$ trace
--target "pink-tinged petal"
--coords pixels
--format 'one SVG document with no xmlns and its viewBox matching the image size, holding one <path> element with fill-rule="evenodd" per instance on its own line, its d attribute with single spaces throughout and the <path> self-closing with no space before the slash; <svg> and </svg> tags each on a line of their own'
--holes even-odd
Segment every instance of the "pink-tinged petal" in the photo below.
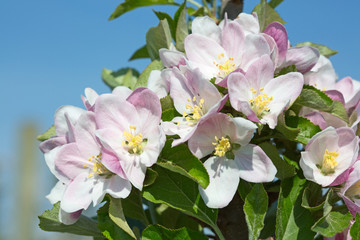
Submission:
<svg viewBox="0 0 360 240">
<path fill-rule="evenodd" d="M 113 94 L 104 94 L 99 97 L 95 106 L 95 115 L 97 126 L 100 128 L 117 128 L 122 132 L 129 129 L 129 125 L 131 124 L 135 125 L 139 118 L 137 111 L 134 105 L 127 101 L 124 101 L 119 97 Z"/>
<path fill-rule="evenodd" d="M 52 150 L 57 147 L 61 146 L 67 143 L 66 138 L 63 136 L 57 137 L 59 136 L 54 136 L 45 141 L 40 143 L 39 147 L 42 152 L 45 153 L 46 153 Z"/>
<path fill-rule="evenodd" d="M 244 13 L 240 13 L 234 21 L 238 23 L 241 26 L 245 33 L 246 34 L 250 33 L 257 34 L 260 32 L 260 28 L 258 19 L 256 15 L 248 14 Z"/>
<path fill-rule="evenodd" d="M 243 74 L 239 73 L 234 73 L 229 76 L 228 81 L 228 89 L 230 102 L 232 106 L 235 110 L 239 111 L 245 114 L 250 120 L 259 122 L 254 112 L 251 108 L 249 101 L 252 97 L 250 94 L 250 88 L 252 88 L 251 82 L 247 80 Z"/>
<path fill-rule="evenodd" d="M 305 84 L 311 85 L 321 90 L 337 89 L 335 86 L 335 81 L 336 83 L 337 76 L 333 67 L 332 64 L 329 59 L 322 55 L 321 54 L 316 64 L 311 70 L 311 71 L 304 74 Z"/>
<path fill-rule="evenodd" d="M 205 17 L 197 17 L 193 20 L 192 25 L 192 33 L 195 34 L 199 34 L 210 38 L 220 44 L 221 42 L 221 30 L 219 26 L 217 25 L 213 19 L 207 16 L 203 16 Z"/>
<path fill-rule="evenodd" d="M 58 181 L 54 187 L 53 187 L 51 191 L 46 197 L 49 200 L 51 204 L 54 204 L 60 201 L 61 201 L 62 198 L 66 188 L 66 185 L 60 181 Z"/>
<path fill-rule="evenodd" d="M 186 59 L 185 54 L 176 50 L 170 50 L 165 48 L 161 48 L 159 51 L 159 55 L 162 62 L 164 66 L 165 67 L 169 68 L 173 67 L 177 67 L 180 65 L 185 65 L 186 61 L 184 60 Z"/>
<path fill-rule="evenodd" d="M 145 178 L 146 169 L 147 169 L 145 165 L 140 162 L 140 157 L 134 154 L 125 154 L 121 156 L 118 155 L 122 167 L 125 173 L 127 178 L 132 184 L 135 187 L 141 191 L 143 186 L 143 182 Z"/>
<path fill-rule="evenodd" d="M 222 53 L 226 53 L 224 49 L 215 41 L 210 38 L 197 34 L 191 34 L 186 37 L 184 44 L 187 57 L 190 61 L 206 66 L 210 69 L 212 69 L 211 74 L 214 77 L 217 73 L 217 67 L 213 64 L 219 60 L 217 56 Z M 202 70 L 201 68 L 202 72 L 205 72 Z"/>
<path fill-rule="evenodd" d="M 162 78 L 161 73 L 162 72 L 158 70 L 154 70 L 150 73 L 147 84 L 147 88 L 151 90 L 160 98 L 162 98 L 168 95 L 169 87 L 169 83 L 167 83 L 166 79 Z"/>
<path fill-rule="evenodd" d="M 344 97 L 345 101 L 345 107 L 348 109 L 353 107 L 357 105 L 360 99 L 360 82 L 352 79 L 351 77 L 346 77 L 337 82 L 336 85 L 336 89 L 342 93 Z"/>
<path fill-rule="evenodd" d="M 95 206 L 102 202 L 103 199 L 106 193 L 110 194 L 112 197 L 117 198 L 125 198 L 130 194 L 131 190 L 131 185 L 129 181 L 122 178 L 116 175 L 114 175 L 109 178 L 107 178 L 99 179 L 94 186 L 93 190 L 92 195 L 93 206 Z"/>
<path fill-rule="evenodd" d="M 322 115 L 326 122 L 328 126 L 331 126 L 335 128 L 346 127 L 347 127 L 347 123 L 343 120 L 329 113 L 323 112 L 321 112 Z"/>
<path fill-rule="evenodd" d="M 84 105 L 88 111 L 93 111 L 93 108 L 97 98 L 99 95 L 94 90 L 90 88 L 86 88 L 85 91 L 85 96 L 81 96 L 82 100 Z"/>
<path fill-rule="evenodd" d="M 343 104 L 345 105 L 345 102 L 343 94 L 337 90 L 329 90 L 325 91 L 325 92 L 331 99 L 335 101 L 339 101 Z"/>
<path fill-rule="evenodd" d="M 78 124 L 74 127 L 74 137 L 80 152 L 83 157 L 87 158 L 98 155 L 100 152 L 100 145 L 95 136 L 96 125 L 95 120 L 95 115 L 94 113 L 89 111 L 82 114 L 79 118 Z"/>
<path fill-rule="evenodd" d="M 119 101 L 122 101 L 127 99 L 128 97 L 133 91 L 127 87 L 123 86 L 119 86 L 115 88 L 114 88 L 112 92 L 112 94 L 116 95 L 117 96 L 118 96 Z"/>
<path fill-rule="evenodd" d="M 279 56 L 279 50 L 274 39 L 270 36 L 264 33 L 263 32 L 263 36 L 266 40 L 269 46 L 270 50 L 270 56 L 272 61 L 273 61 L 275 68 L 278 68 L 283 63 L 284 59 L 281 60 L 283 61 L 280 61 Z"/>
<path fill-rule="evenodd" d="M 235 136 L 232 136 L 232 138 L 234 141 L 234 142 L 244 145 L 248 144 L 252 138 L 254 134 L 255 129 L 257 129 L 257 126 L 253 123 L 245 119 L 240 117 L 237 117 L 232 119 L 236 127 Z"/>
<path fill-rule="evenodd" d="M 313 124 L 318 125 L 323 131 L 328 126 L 323 116 L 318 112 L 312 112 L 310 113 L 305 115 L 304 117 L 310 120 Z"/>
<path fill-rule="evenodd" d="M 92 191 L 94 184 L 94 178 L 88 178 L 88 173 L 83 173 L 77 176 L 77 177 L 67 184 L 67 187 L 65 191 L 60 205 L 61 209 L 68 213 L 75 212 L 82 209 L 86 210 L 90 204 L 92 200 L 91 193 L 92 195 Z"/>
<path fill-rule="evenodd" d="M 220 79 L 222 78 L 218 78 L 215 80 L 215 84 L 216 84 L 222 87 L 227 88 L 227 81 L 229 76 L 233 73 L 238 72 L 243 74 L 244 76 L 245 74 L 245 73 L 242 69 L 238 68 L 232 72 L 225 77 L 226 78 Z"/>
<path fill-rule="evenodd" d="M 356 204 L 347 197 L 346 196 L 342 196 L 343 199 L 348 209 L 353 216 L 354 217 L 355 217 L 357 212 L 358 213 L 360 214 L 360 206 Z"/>
<path fill-rule="evenodd" d="M 244 51 L 242 55 L 242 59 L 240 67 L 245 71 L 247 71 L 248 67 L 256 60 L 262 56 L 265 55 L 270 55 L 270 48 L 266 40 L 262 35 L 256 34 L 250 34 L 245 37 Z"/>
<path fill-rule="evenodd" d="M 334 186 L 339 185 L 346 181 L 349 177 L 350 171 L 351 173 L 351 168 L 349 168 L 346 170 L 335 179 L 334 182 L 333 182 L 328 186 Z"/>
<path fill-rule="evenodd" d="M 88 168 L 83 166 L 88 163 L 87 158 L 81 155 L 76 143 L 70 143 L 60 147 L 58 151 L 54 161 L 55 165 L 55 172 L 57 172 L 56 176 L 61 180 L 65 177 L 66 179 L 71 180 L 75 179 L 76 177 L 84 172 L 88 174 Z M 59 175 L 63 176 L 60 178 L 57 176 Z M 66 183 L 68 182 L 66 181 L 62 181 Z"/>
<path fill-rule="evenodd" d="M 45 161 L 51 173 L 56 176 L 59 180 L 65 183 L 69 182 L 69 178 L 66 177 L 61 174 L 58 173 L 56 169 L 55 171 L 55 160 L 57 157 L 59 150 L 63 147 L 61 146 L 59 147 L 57 147 L 50 151 L 44 154 Z"/>
<path fill-rule="evenodd" d="M 256 90 L 260 89 L 260 88 L 265 86 L 269 81 L 273 79 L 274 73 L 274 65 L 269 55 L 264 55 L 258 59 L 250 65 L 245 75 L 246 79 L 250 82 L 252 87 Z"/>
<path fill-rule="evenodd" d="M 83 210 L 83 209 L 73 212 L 69 213 L 64 211 L 60 208 L 59 215 L 59 221 L 63 223 L 63 224 L 70 225 L 75 223 L 80 217 Z"/>
<path fill-rule="evenodd" d="M 288 49 L 286 56 L 286 60 L 283 67 L 294 65 L 297 67 L 297 71 L 303 73 L 303 74 L 309 71 L 314 67 L 318 60 L 320 56 L 320 55 L 319 51 L 315 48 L 306 46 L 302 47 L 293 47 Z"/>
<path fill-rule="evenodd" d="M 77 120 L 81 114 L 85 112 L 86 110 L 77 107 L 71 106 L 63 106 L 58 109 L 57 110 L 55 114 L 55 118 L 54 122 L 56 134 L 58 136 L 64 136 L 69 132 L 69 128 L 68 121 L 73 125 L 77 122 Z"/>
<path fill-rule="evenodd" d="M 144 118 L 154 117 L 159 119 L 158 120 L 160 121 L 162 111 L 161 109 L 161 105 L 160 100 L 153 91 L 150 90 L 146 88 L 140 88 L 135 89 L 132 94 L 127 98 L 127 101 L 134 105 L 137 110 L 140 111 L 140 109 L 146 109 L 149 114 L 150 112 L 152 116 L 141 116 Z"/>
<path fill-rule="evenodd" d="M 241 56 L 244 48 L 244 44 L 245 36 L 242 30 L 240 25 L 238 23 L 231 21 L 232 22 L 227 21 L 224 26 L 223 30 L 222 31 L 222 44 L 221 44 L 230 58 L 234 58 L 234 62 L 238 63 L 239 62 L 241 61 Z"/>
<path fill-rule="evenodd" d="M 272 22 L 274 23 L 269 24 L 264 31 L 264 33 L 265 33 L 272 37 L 275 41 L 278 49 L 279 55 L 278 54 L 279 60 L 279 62 L 283 62 L 285 60 L 287 51 L 288 49 L 288 39 L 287 32 L 285 28 L 281 23 L 277 22 Z"/>
<path fill-rule="evenodd" d="M 211 157 L 203 163 L 209 175 L 210 179 L 210 183 L 206 189 L 204 189 L 199 186 L 199 190 L 202 197 L 206 205 L 211 208 L 222 208 L 227 206 L 233 198 L 237 190 L 239 182 L 239 172 L 237 166 L 234 161 L 225 158 Z"/>
<path fill-rule="evenodd" d="M 237 165 L 239 170 L 240 178 L 241 178 L 249 182 L 257 182 L 255 183 L 264 182 L 271 182 L 275 177 L 277 170 L 271 160 L 260 147 L 252 144 L 250 144 L 240 148 L 240 149 L 234 152 L 235 157 L 235 161 Z"/>
</svg>

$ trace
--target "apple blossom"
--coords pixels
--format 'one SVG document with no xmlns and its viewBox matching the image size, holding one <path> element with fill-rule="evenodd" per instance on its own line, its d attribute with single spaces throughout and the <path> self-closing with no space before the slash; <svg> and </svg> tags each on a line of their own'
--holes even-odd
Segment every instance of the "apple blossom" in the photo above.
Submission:
<svg viewBox="0 0 360 240">
<path fill-rule="evenodd" d="M 170 95 L 174 102 L 174 108 L 183 116 L 179 117 L 175 117 L 171 122 L 163 122 L 162 125 L 164 130 L 167 135 L 179 135 L 181 139 L 175 139 L 171 145 L 175 146 L 188 140 L 192 135 L 196 129 L 198 123 L 220 110 L 227 100 L 227 95 L 223 97 L 221 95 L 217 89 L 213 84 L 203 77 L 198 68 L 193 71 L 186 67 L 180 67 L 180 69 L 172 69 L 173 76 L 170 79 Z"/>
<path fill-rule="evenodd" d="M 105 94 L 99 97 L 95 105 L 95 116 L 98 127 L 96 134 L 99 138 L 105 149 L 102 163 L 106 168 L 122 177 L 127 178 L 138 189 L 142 189 L 146 171 L 146 168 L 151 166 L 156 162 L 165 141 L 165 137 L 160 127 L 161 111 L 160 99 L 150 90 L 145 88 L 138 88 L 125 99 L 120 97 L 115 94 Z M 116 157 L 106 157 L 110 155 Z"/>
<path fill-rule="evenodd" d="M 234 118 L 222 113 L 217 113 L 200 123 L 193 136 L 189 140 L 188 144 L 191 152 L 200 159 L 210 154 L 214 154 L 205 161 L 204 165 L 210 176 L 210 182 L 206 190 L 199 186 L 200 193 L 207 206 L 213 208 L 222 208 L 228 205 L 236 192 L 240 178 L 250 182 L 269 182 L 273 180 L 277 171 L 269 157 L 265 154 L 261 148 L 255 145 L 248 144 L 253 135 L 256 125 L 249 121 L 240 117 Z"/>
<path fill-rule="evenodd" d="M 306 146 L 305 151 L 301 153 L 300 165 L 306 178 L 323 186 L 323 187 L 340 184 L 345 181 L 347 175 L 350 168 L 356 160 L 359 148 L 358 143 L 359 143 L 359 139 L 351 128 L 345 127 L 334 129 L 333 127 L 329 127 L 324 130 L 314 135 Z"/>
<path fill-rule="evenodd" d="M 302 89 L 303 83 L 303 76 L 299 73 L 293 72 L 274 78 L 274 65 L 269 56 L 265 55 L 253 63 L 245 74 L 239 73 L 233 73 L 229 76 L 228 83 L 229 96 L 231 104 L 235 110 L 239 111 L 245 114 L 250 120 L 264 124 L 268 124 L 271 129 L 275 128 L 279 114 L 292 104 L 299 95 Z"/>
</svg>

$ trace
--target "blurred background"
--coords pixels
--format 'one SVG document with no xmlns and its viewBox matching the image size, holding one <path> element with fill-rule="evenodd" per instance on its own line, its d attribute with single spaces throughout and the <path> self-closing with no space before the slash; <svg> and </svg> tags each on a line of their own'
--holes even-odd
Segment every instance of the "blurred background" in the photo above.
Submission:
<svg viewBox="0 0 360 240">
<path fill-rule="evenodd" d="M 145 44 L 145 34 L 149 28 L 159 23 L 151 9 L 167 12 L 173 15 L 177 8 L 173 6 L 156 6 L 137 9 L 111 21 L 106 20 L 122 0 L 79 0 L 75 1 L 63 0 L 37 0 L 33 1 L 19 0 L 2 0 L 0 7 L 0 172 L 0 239 L 71 239 L 68 235 L 43 232 L 39 229 L 37 216 L 47 209 L 52 207 L 45 197 L 50 191 L 56 181 L 50 173 L 38 148 L 39 143 L 35 138 L 53 124 L 53 117 L 56 109 L 62 105 L 73 105 L 82 107 L 81 96 L 86 87 L 91 87 L 99 93 L 105 93 L 111 90 L 100 80 L 103 67 L 114 70 L 124 67 L 133 67 L 141 71 L 149 64 L 149 60 L 128 61 L 133 52 Z M 341 1 L 329 0 L 285 0 L 276 9 L 287 23 L 286 26 L 291 44 L 307 41 L 325 45 L 340 52 L 330 59 L 340 79 L 348 75 L 360 81 L 360 17 L 358 13 L 360 2 L 356 0 Z M 259 0 L 244 0 L 244 12 L 250 13 Z"/>
</svg>

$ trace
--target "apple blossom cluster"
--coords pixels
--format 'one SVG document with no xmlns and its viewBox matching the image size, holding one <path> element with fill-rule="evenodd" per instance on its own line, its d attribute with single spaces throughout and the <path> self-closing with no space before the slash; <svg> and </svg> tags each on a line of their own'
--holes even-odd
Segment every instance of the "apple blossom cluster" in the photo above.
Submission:
<svg viewBox="0 0 360 240">
<path fill-rule="evenodd" d="M 165 69 L 151 71 L 147 88 L 138 88 L 133 91 L 121 86 L 114 89 L 112 93 L 99 95 L 91 89 L 86 89 L 83 99 L 85 109 L 69 106 L 60 107 L 55 113 L 55 125 L 56 135 L 43 142 L 40 147 L 50 170 L 59 181 L 48 197 L 52 203 L 61 202 L 60 220 L 67 224 L 74 223 L 80 215 L 92 202 L 94 206 L 100 203 L 106 193 L 115 198 L 127 198 L 133 186 L 141 191 L 147 169 L 156 163 L 167 139 L 173 139 L 172 146 L 185 144 L 193 155 L 202 161 L 211 181 L 205 189 L 199 185 L 199 192 L 206 205 L 211 208 L 224 208 L 230 203 L 238 189 L 239 181 L 261 183 L 274 181 L 277 170 L 273 162 L 260 146 L 251 142 L 255 134 L 259 134 L 265 126 L 272 130 L 276 129 L 284 112 L 289 109 L 300 95 L 305 85 L 311 85 L 334 100 L 342 103 L 352 120 L 348 123 L 331 113 L 302 106 L 298 114 L 319 126 L 321 131 L 312 136 L 301 153 L 300 165 L 305 178 L 327 188 L 336 186 L 337 193 L 343 200 L 352 214 L 360 213 L 360 181 L 359 138 L 356 132 L 360 117 L 360 83 L 348 77 L 337 82 L 337 77 L 330 61 L 315 48 L 307 46 L 291 47 L 285 27 L 279 22 L 270 23 L 261 33 L 257 15 L 241 13 L 234 21 L 226 18 L 218 24 L 210 17 L 196 17 L 192 23 L 192 33 L 187 36 L 184 43 L 185 53 L 174 49 L 160 49 L 159 54 Z M 177 115 L 170 121 L 161 121 L 162 112 L 160 98 L 171 97 Z M 281 72 L 294 65 L 295 71 Z"/>
</svg>

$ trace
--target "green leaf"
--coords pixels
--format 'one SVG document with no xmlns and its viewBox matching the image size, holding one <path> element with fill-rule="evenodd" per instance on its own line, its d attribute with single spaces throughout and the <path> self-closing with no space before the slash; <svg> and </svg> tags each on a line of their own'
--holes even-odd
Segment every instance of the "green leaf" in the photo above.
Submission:
<svg viewBox="0 0 360 240">
<path fill-rule="evenodd" d="M 202 229 L 201 225 L 193 218 L 185 214 L 178 210 L 172 208 L 164 204 L 160 204 L 160 206 L 156 209 L 156 213 L 159 215 L 155 218 L 158 220 L 158 224 L 159 224 L 167 228 L 177 229 L 179 228 L 186 227 L 186 228 L 191 230 L 198 231 Z"/>
<path fill-rule="evenodd" d="M 137 238 L 129 226 L 125 218 L 125 215 L 124 215 L 122 206 L 120 198 L 110 198 L 109 212 L 109 216 L 112 221 L 125 232 L 130 236 L 135 239 Z"/>
<path fill-rule="evenodd" d="M 258 16 L 260 27 L 261 32 L 263 32 L 266 27 L 271 23 L 276 21 L 282 24 L 285 24 L 285 22 L 280 16 L 266 1 L 267 0 L 261 0 L 261 2 L 257 5 L 255 7 L 252 12 L 256 12 Z"/>
<path fill-rule="evenodd" d="M 310 46 L 318 49 L 321 55 L 323 55 L 328 58 L 338 53 L 338 51 L 334 50 L 331 49 L 324 45 L 317 44 L 310 42 L 301 42 L 303 43 L 299 43 L 295 46 Z"/>
<path fill-rule="evenodd" d="M 320 127 L 319 126 L 314 124 L 309 120 L 305 118 L 296 116 L 290 116 L 284 117 L 284 115 L 280 115 L 278 119 L 278 123 L 276 127 L 276 131 L 277 130 L 283 134 L 287 139 L 305 144 L 317 133 L 321 131 Z"/>
<path fill-rule="evenodd" d="M 184 47 L 184 43 L 185 39 L 188 35 L 188 28 L 186 16 L 187 11 L 186 10 L 186 0 L 185 0 L 183 4 L 180 6 L 175 15 L 176 34 L 175 36 L 176 46 L 176 47 L 179 51 L 183 52 L 185 51 Z"/>
<path fill-rule="evenodd" d="M 135 188 L 132 188 L 130 195 L 126 198 L 122 199 L 122 203 L 123 209 L 125 216 L 140 221 L 146 226 L 149 224 L 145 213 L 143 208 L 142 201 L 141 192 Z"/>
<path fill-rule="evenodd" d="M 146 172 L 146 174 L 143 185 L 146 186 L 148 186 L 154 183 L 155 180 L 158 176 L 157 172 L 149 168 L 148 168 Z"/>
<path fill-rule="evenodd" d="M 279 195 L 277 211 L 276 226 L 276 239 L 313 239 L 315 233 L 310 230 L 310 228 L 313 222 L 313 218 L 308 210 L 301 207 L 302 194 L 306 185 L 306 179 L 302 179 L 297 176 L 286 179 L 281 182 L 281 189 Z"/>
<path fill-rule="evenodd" d="M 56 135 L 55 128 L 55 127 L 53 124 L 51 127 L 42 134 L 38 136 L 37 135 L 37 140 L 42 141 L 44 141 L 50 138 L 51 137 Z"/>
<path fill-rule="evenodd" d="M 288 127 L 299 129 L 300 131 L 295 140 L 302 143 L 307 144 L 308 141 L 317 133 L 321 131 L 320 127 L 319 126 L 314 124 L 309 120 L 305 118 L 296 116 L 290 116 L 286 117 L 286 123 Z"/>
<path fill-rule="evenodd" d="M 150 28 L 146 34 L 146 44 L 149 55 L 152 60 L 160 59 L 159 58 L 159 49 L 164 48 L 170 49 L 169 48 L 172 42 L 171 32 L 170 29 L 167 19 L 162 19 L 164 20 L 161 20 L 158 26 Z"/>
<path fill-rule="evenodd" d="M 87 236 L 102 237 L 101 233 L 97 227 L 97 223 L 91 219 L 81 215 L 77 222 L 70 225 L 66 225 L 60 222 L 59 219 L 60 202 L 55 204 L 51 210 L 46 210 L 43 214 L 39 216 L 40 223 L 39 226 L 42 230 L 52 232 L 63 232 Z"/>
<path fill-rule="evenodd" d="M 355 220 L 355 221 L 350 230 L 350 234 L 353 240 L 360 240 L 360 217 L 359 213 L 356 213 Z"/>
<path fill-rule="evenodd" d="M 239 184 L 238 188 L 238 192 L 242 200 L 245 202 L 246 197 L 249 193 L 253 187 L 253 183 L 248 182 L 242 179 L 241 178 Z"/>
<path fill-rule="evenodd" d="M 124 68 L 120 69 L 115 72 L 111 70 L 104 68 L 102 72 L 102 80 L 112 89 L 118 86 L 125 86 L 131 89 L 134 89 L 134 87 L 137 81 L 138 76 L 139 78 L 139 74 L 136 69 L 130 68 Z"/>
<path fill-rule="evenodd" d="M 175 39 L 176 33 L 176 25 L 174 21 L 170 15 L 164 12 L 157 11 L 153 10 L 154 14 L 155 13 L 159 20 L 163 20 L 166 19 L 168 23 L 171 33 L 172 38 Z"/>
<path fill-rule="evenodd" d="M 339 212 L 330 212 L 330 213 L 325 216 L 324 216 L 317 221 L 310 229 L 326 237 L 331 237 L 335 235 L 336 233 L 340 233 L 341 232 L 348 227 L 352 218 L 352 215 L 348 212 L 347 214 L 343 214 Z"/>
<path fill-rule="evenodd" d="M 131 240 L 135 239 L 128 234 L 116 224 L 111 219 L 109 216 L 109 207 L 110 203 L 108 201 L 106 204 L 97 211 L 98 223 L 98 227 L 102 232 L 105 237 L 109 240 L 115 240 L 119 239 L 126 240 Z"/>
<path fill-rule="evenodd" d="M 280 70 L 279 73 L 278 73 L 274 76 L 276 77 L 287 74 L 288 73 L 293 72 L 297 72 L 297 70 L 296 65 L 291 65 L 286 67 L 285 67 Z"/>
<path fill-rule="evenodd" d="M 250 192 L 247 196 L 245 200 L 244 206 L 244 210 L 247 224 L 249 232 L 249 239 L 257 240 L 260 234 L 260 233 L 264 226 L 264 221 L 268 206 L 268 197 L 266 191 L 261 183 L 256 183 Z"/>
<path fill-rule="evenodd" d="M 209 176 L 202 162 L 191 153 L 188 148 L 187 145 L 183 144 L 173 147 L 171 147 L 172 140 L 167 140 L 163 149 L 158 159 L 157 164 L 162 167 L 172 171 L 180 174 L 191 179 L 199 184 L 204 188 L 208 187 L 209 181 Z"/>
<path fill-rule="evenodd" d="M 125 13 L 137 8 L 140 7 L 155 5 L 177 5 L 174 0 L 125 0 L 125 2 L 121 3 L 115 10 L 111 15 L 108 20 L 112 20 L 120 16 Z"/>
<path fill-rule="evenodd" d="M 306 188 L 303 193 L 301 206 L 311 211 L 317 211 L 323 209 L 324 203 L 326 202 L 321 202 L 320 204 L 319 200 L 321 199 L 322 193 L 322 187 L 316 183 L 310 182 Z"/>
<path fill-rule="evenodd" d="M 156 70 L 162 70 L 163 66 L 161 61 L 157 60 L 154 60 L 148 65 L 140 75 L 137 82 L 134 87 L 135 89 L 139 87 L 146 87 L 149 76 L 151 72 L 151 71 Z"/>
<path fill-rule="evenodd" d="M 150 226 L 146 228 L 143 232 L 142 236 L 142 240 L 190 240 L 194 239 L 199 240 L 204 240 L 208 239 L 206 236 L 198 232 L 192 231 L 185 228 L 175 229 L 169 229 L 164 227 L 160 225 L 150 225 Z"/>
<path fill-rule="evenodd" d="M 269 5 L 270 6 L 274 9 L 281 3 L 284 1 L 282 0 L 272 0 L 268 3 Z"/>
<path fill-rule="evenodd" d="M 174 117 L 178 116 L 182 116 L 176 111 L 173 101 L 170 96 L 167 96 L 160 99 L 162 111 L 162 114 L 161 119 L 164 121 L 171 121 Z"/>
<path fill-rule="evenodd" d="M 264 142 L 258 145 L 261 147 L 269 158 L 271 159 L 277 169 L 277 172 L 276 177 L 280 179 L 281 180 L 294 176 L 296 174 L 295 167 L 291 165 L 286 161 L 281 158 L 276 147 L 272 144 L 269 142 Z"/>
<path fill-rule="evenodd" d="M 308 107 L 321 111 L 329 113 L 343 120 L 347 123 L 348 123 L 348 118 L 346 110 L 342 103 L 338 101 L 334 101 L 323 92 L 316 88 L 312 86 L 306 85 L 304 85 L 303 89 L 300 95 L 296 101 L 295 101 L 294 105 L 299 105 Z"/>
<path fill-rule="evenodd" d="M 188 7 L 187 10 L 189 16 L 195 16 L 193 17 L 204 16 L 205 14 L 205 8 L 203 7 L 201 7 L 195 10 L 194 8 Z"/>
<path fill-rule="evenodd" d="M 216 224 L 217 218 L 217 210 L 208 208 L 203 201 L 198 190 L 198 184 L 186 177 L 182 175 L 154 165 L 153 168 L 160 175 L 155 181 L 155 183 L 143 189 L 143 197 L 153 203 L 163 203 L 186 214 L 196 218 L 202 221 L 215 229 L 218 229 Z"/>
<path fill-rule="evenodd" d="M 150 58 L 150 56 L 148 52 L 147 47 L 145 44 L 144 46 L 135 51 L 135 53 L 130 57 L 129 61 L 131 61 L 137 59 L 146 58 Z"/>
</svg>

